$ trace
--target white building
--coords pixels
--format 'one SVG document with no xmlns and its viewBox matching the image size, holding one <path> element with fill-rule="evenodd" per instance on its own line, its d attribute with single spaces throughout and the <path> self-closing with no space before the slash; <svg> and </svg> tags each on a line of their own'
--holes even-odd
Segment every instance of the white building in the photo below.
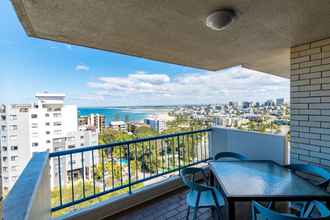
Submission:
<svg viewBox="0 0 330 220">
<path fill-rule="evenodd" d="M 97 133 L 101 133 L 104 131 L 105 127 L 105 117 L 104 115 L 96 114 L 89 114 L 91 115 L 79 116 L 79 129 L 82 130 L 95 129 L 99 132 Z"/>
<path fill-rule="evenodd" d="M 127 131 L 127 126 L 125 122 L 123 121 L 111 121 L 110 124 L 110 128 L 114 129 L 115 130 Z"/>
<path fill-rule="evenodd" d="M 144 123 L 148 125 L 154 130 L 159 132 L 165 130 L 166 128 L 166 121 L 163 119 L 156 117 L 150 117 L 145 119 L 144 118 Z"/>
<path fill-rule="evenodd" d="M 2 179 L 4 192 L 8 192 L 12 187 L 19 176 L 32 156 L 34 152 L 48 151 L 51 152 L 55 151 L 54 144 L 54 140 L 61 138 L 66 138 L 69 133 L 78 132 L 77 107 L 73 105 L 64 105 L 65 94 L 37 93 L 35 104 L 19 105 L 2 105 L 2 111 L 0 111 L 0 144 L 2 152 Z M 53 169 L 50 173 L 53 174 Z"/>
</svg>

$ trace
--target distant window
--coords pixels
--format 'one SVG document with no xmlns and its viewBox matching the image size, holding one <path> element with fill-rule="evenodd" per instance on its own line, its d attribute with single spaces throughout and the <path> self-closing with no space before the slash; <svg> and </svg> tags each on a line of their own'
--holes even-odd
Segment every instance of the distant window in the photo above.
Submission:
<svg viewBox="0 0 330 220">
<path fill-rule="evenodd" d="M 7 172 L 8 171 L 8 167 L 4 166 L 3 167 L 3 172 Z"/>
<path fill-rule="evenodd" d="M 2 131 L 5 131 L 6 127 L 5 125 L 2 125 L 1 128 Z"/>
<path fill-rule="evenodd" d="M 46 135 L 49 135 L 50 133 L 50 131 L 46 131 Z"/>
<path fill-rule="evenodd" d="M 84 139 L 84 136 L 80 136 L 80 139 Z"/>
<path fill-rule="evenodd" d="M 56 126 L 61 126 L 62 124 L 62 122 L 58 121 L 56 122 L 54 122 L 53 125 Z"/>
<path fill-rule="evenodd" d="M 33 142 L 32 145 L 32 147 L 37 147 L 38 146 L 38 142 Z"/>
<path fill-rule="evenodd" d="M 7 161 L 8 158 L 5 156 L 3 157 L 3 161 Z"/>
<path fill-rule="evenodd" d="M 20 107 L 19 112 L 23 113 L 24 112 L 28 112 L 28 108 L 21 108 Z"/>
<path fill-rule="evenodd" d="M 1 120 L 5 121 L 6 120 L 6 116 L 5 115 L 1 115 Z"/>
<path fill-rule="evenodd" d="M 11 156 L 11 161 L 16 161 L 18 157 L 19 156 Z"/>
<path fill-rule="evenodd" d="M 10 130 L 14 131 L 18 129 L 18 126 L 16 125 L 11 125 L 9 126 Z"/>
<path fill-rule="evenodd" d="M 38 123 L 32 123 L 32 128 L 38 128 Z"/>
<path fill-rule="evenodd" d="M 32 118 L 34 119 L 37 118 L 37 114 L 32 114 L 31 117 Z"/>
<path fill-rule="evenodd" d="M 51 143 L 51 141 L 49 140 L 47 140 L 46 143 Z"/>
<path fill-rule="evenodd" d="M 7 147 L 5 146 L 3 146 L 2 149 L 3 151 L 7 151 Z"/>
<path fill-rule="evenodd" d="M 84 146 L 84 143 L 81 143 L 80 146 Z"/>
<path fill-rule="evenodd" d="M 68 145 L 69 150 L 70 149 L 75 148 L 75 145 Z"/>
<path fill-rule="evenodd" d="M 61 113 L 54 113 L 53 116 L 54 118 L 58 118 L 61 117 Z"/>
<path fill-rule="evenodd" d="M 5 142 L 6 140 L 6 136 L 2 136 L 1 139 L 2 142 Z"/>
<path fill-rule="evenodd" d="M 46 126 L 50 126 L 50 123 L 48 122 L 45 123 Z"/>
<path fill-rule="evenodd" d="M 14 151 L 18 150 L 18 146 L 11 146 L 11 150 Z"/>
<path fill-rule="evenodd" d="M 61 111 L 61 108 L 54 108 L 54 111 Z"/>
<path fill-rule="evenodd" d="M 47 113 L 46 112 L 45 117 L 49 117 L 50 115 L 51 114 Z"/>
<path fill-rule="evenodd" d="M 9 119 L 12 120 L 17 120 L 17 115 L 9 115 Z"/>
</svg>

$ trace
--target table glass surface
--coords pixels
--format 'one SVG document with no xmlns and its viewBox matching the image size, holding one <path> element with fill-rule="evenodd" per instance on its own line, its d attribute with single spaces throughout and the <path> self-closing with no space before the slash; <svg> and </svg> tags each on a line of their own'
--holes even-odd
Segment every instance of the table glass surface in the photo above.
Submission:
<svg viewBox="0 0 330 220">
<path fill-rule="evenodd" d="M 215 177 L 220 184 L 227 197 L 255 197 L 259 196 L 268 197 L 288 196 L 288 197 L 312 196 L 329 197 L 330 194 L 315 186 L 298 176 L 288 169 L 281 166 L 271 161 L 210 161 L 209 165 L 212 172 Z"/>
</svg>

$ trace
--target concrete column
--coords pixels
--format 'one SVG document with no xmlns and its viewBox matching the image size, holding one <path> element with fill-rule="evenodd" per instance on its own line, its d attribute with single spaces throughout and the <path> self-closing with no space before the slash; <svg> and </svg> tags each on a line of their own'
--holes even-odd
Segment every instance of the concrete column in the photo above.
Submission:
<svg viewBox="0 0 330 220">
<path fill-rule="evenodd" d="M 329 38 L 313 42 L 308 42 L 302 45 L 298 45 L 291 48 L 291 162 L 298 163 L 311 163 L 330 167 L 330 36 Z"/>
</svg>

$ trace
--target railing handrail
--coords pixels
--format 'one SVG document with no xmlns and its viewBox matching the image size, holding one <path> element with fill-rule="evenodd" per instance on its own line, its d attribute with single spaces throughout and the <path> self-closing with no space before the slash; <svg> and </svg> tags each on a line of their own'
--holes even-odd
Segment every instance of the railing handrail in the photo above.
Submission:
<svg viewBox="0 0 330 220">
<path fill-rule="evenodd" d="M 203 129 L 190 131 L 186 132 L 180 132 L 172 134 L 167 134 L 149 137 L 141 138 L 134 139 L 126 141 L 116 142 L 110 144 L 106 144 L 93 146 L 78 148 L 65 150 L 53 152 L 52 151 L 49 155 L 50 158 L 55 157 L 67 155 L 89 151 L 100 149 L 113 147 L 116 146 L 127 145 L 141 142 L 153 140 L 162 139 L 180 136 L 198 133 L 210 131 L 213 129 L 211 128 L 206 128 L 208 129 Z"/>
</svg>

